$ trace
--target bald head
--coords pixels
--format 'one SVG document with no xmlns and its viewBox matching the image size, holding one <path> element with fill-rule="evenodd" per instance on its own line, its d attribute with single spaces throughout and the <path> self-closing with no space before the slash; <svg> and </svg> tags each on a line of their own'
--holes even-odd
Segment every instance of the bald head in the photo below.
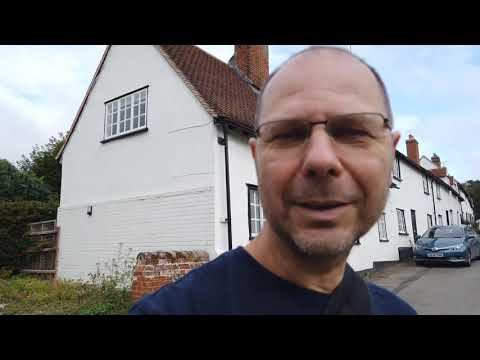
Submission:
<svg viewBox="0 0 480 360">
<path fill-rule="evenodd" d="M 271 88 L 279 85 L 286 85 L 285 81 L 301 83 L 302 78 L 309 79 L 315 77 L 318 81 L 318 87 L 325 86 L 330 87 L 330 91 L 347 92 L 351 92 L 351 86 L 355 87 L 355 84 L 362 83 L 363 87 L 373 91 L 365 91 L 360 87 L 353 91 L 364 92 L 364 96 L 377 97 L 377 99 L 368 99 L 376 102 L 381 100 L 381 106 L 385 115 L 393 122 L 393 117 L 390 102 L 386 88 L 380 76 L 373 67 L 367 64 L 364 60 L 344 49 L 340 48 L 324 46 L 312 46 L 304 50 L 295 54 L 278 67 L 269 77 L 263 87 L 257 99 L 257 106 L 255 120 L 256 128 L 262 120 L 262 109 L 271 94 Z M 339 88 L 332 89 L 333 84 Z"/>
</svg>

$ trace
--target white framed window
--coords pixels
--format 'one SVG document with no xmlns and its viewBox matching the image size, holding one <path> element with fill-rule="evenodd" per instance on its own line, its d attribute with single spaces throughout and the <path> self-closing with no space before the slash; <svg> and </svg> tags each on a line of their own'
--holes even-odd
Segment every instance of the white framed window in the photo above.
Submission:
<svg viewBox="0 0 480 360">
<path fill-rule="evenodd" d="M 432 215 L 428 214 L 427 215 L 427 227 L 429 228 L 433 226 L 433 220 Z"/>
<path fill-rule="evenodd" d="M 404 210 L 400 209 L 397 209 L 397 216 L 399 233 L 403 234 L 407 234 L 407 231 L 405 219 Z"/>
<path fill-rule="evenodd" d="M 383 213 L 380 217 L 378 221 L 378 225 L 379 239 L 381 241 L 388 241 L 387 233 L 386 222 L 385 213 Z"/>
<path fill-rule="evenodd" d="M 249 224 L 249 228 L 250 240 L 254 238 L 258 235 L 266 220 L 264 216 L 263 209 L 261 205 L 259 193 L 257 186 L 248 184 L 248 202 L 249 206 L 248 210 Z"/>
<path fill-rule="evenodd" d="M 429 194 L 429 190 L 428 179 L 426 175 L 424 175 L 422 176 L 423 182 L 423 189 L 425 194 Z"/>
<path fill-rule="evenodd" d="M 105 139 L 113 138 L 121 135 L 135 132 L 142 129 L 145 129 L 147 125 L 147 120 L 148 88 L 144 88 L 112 100 L 105 103 L 106 110 L 105 113 Z"/>
<path fill-rule="evenodd" d="M 436 185 L 436 187 L 437 199 L 441 199 L 441 195 L 440 186 L 437 182 Z"/>
<path fill-rule="evenodd" d="M 395 157 L 394 161 L 393 168 L 392 172 L 394 177 L 399 180 L 401 179 L 400 164 L 399 158 L 397 157 Z"/>
<path fill-rule="evenodd" d="M 450 215 L 449 218 L 450 216 L 450 221 L 453 226 L 454 223 L 453 210 L 451 210 L 449 211 Z"/>
<path fill-rule="evenodd" d="M 439 214 L 438 217 L 438 225 L 443 226 L 443 220 L 442 215 Z"/>
</svg>

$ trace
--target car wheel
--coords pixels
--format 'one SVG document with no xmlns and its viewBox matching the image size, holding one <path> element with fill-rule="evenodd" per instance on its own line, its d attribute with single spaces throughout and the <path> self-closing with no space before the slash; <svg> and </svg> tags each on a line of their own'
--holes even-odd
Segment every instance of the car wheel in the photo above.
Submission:
<svg viewBox="0 0 480 360">
<path fill-rule="evenodd" d="M 470 251 L 467 251 L 466 257 L 465 260 L 465 266 L 470 267 L 471 265 L 471 260 L 472 262 L 471 255 Z"/>
</svg>

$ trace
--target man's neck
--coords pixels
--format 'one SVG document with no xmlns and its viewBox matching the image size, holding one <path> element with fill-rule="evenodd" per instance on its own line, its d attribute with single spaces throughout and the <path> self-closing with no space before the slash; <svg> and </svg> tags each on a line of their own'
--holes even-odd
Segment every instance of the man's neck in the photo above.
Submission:
<svg viewBox="0 0 480 360">
<path fill-rule="evenodd" d="M 257 237 L 245 247 L 246 251 L 267 269 L 276 275 L 284 279 L 303 287 L 322 293 L 331 293 L 339 285 L 343 278 L 347 259 L 343 258 L 321 261 L 317 259 L 310 259 L 303 257 L 291 250 L 285 242 L 278 238 L 271 228 L 267 224 Z"/>
</svg>

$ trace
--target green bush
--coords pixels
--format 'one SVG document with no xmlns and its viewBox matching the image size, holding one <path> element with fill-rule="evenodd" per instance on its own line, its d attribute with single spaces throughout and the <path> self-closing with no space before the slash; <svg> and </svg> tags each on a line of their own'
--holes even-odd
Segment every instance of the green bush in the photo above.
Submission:
<svg viewBox="0 0 480 360">
<path fill-rule="evenodd" d="M 0 277 L 0 304 L 5 306 L 0 312 L 6 314 L 58 314 L 81 315 L 125 315 L 133 304 L 131 293 L 131 286 L 135 259 L 130 255 L 131 250 L 123 256 L 121 246 L 116 258 L 111 261 L 98 266 L 95 273 L 89 274 L 89 278 L 85 281 L 59 280 L 41 280 L 34 276 L 22 274 L 5 279 Z"/>
<path fill-rule="evenodd" d="M 13 270 L 16 274 L 21 269 L 25 262 L 25 250 L 32 245 L 30 239 L 26 236 L 28 223 L 56 219 L 58 205 L 58 199 L 52 199 L 46 202 L 34 201 L 0 201 L 0 268 Z"/>
</svg>

